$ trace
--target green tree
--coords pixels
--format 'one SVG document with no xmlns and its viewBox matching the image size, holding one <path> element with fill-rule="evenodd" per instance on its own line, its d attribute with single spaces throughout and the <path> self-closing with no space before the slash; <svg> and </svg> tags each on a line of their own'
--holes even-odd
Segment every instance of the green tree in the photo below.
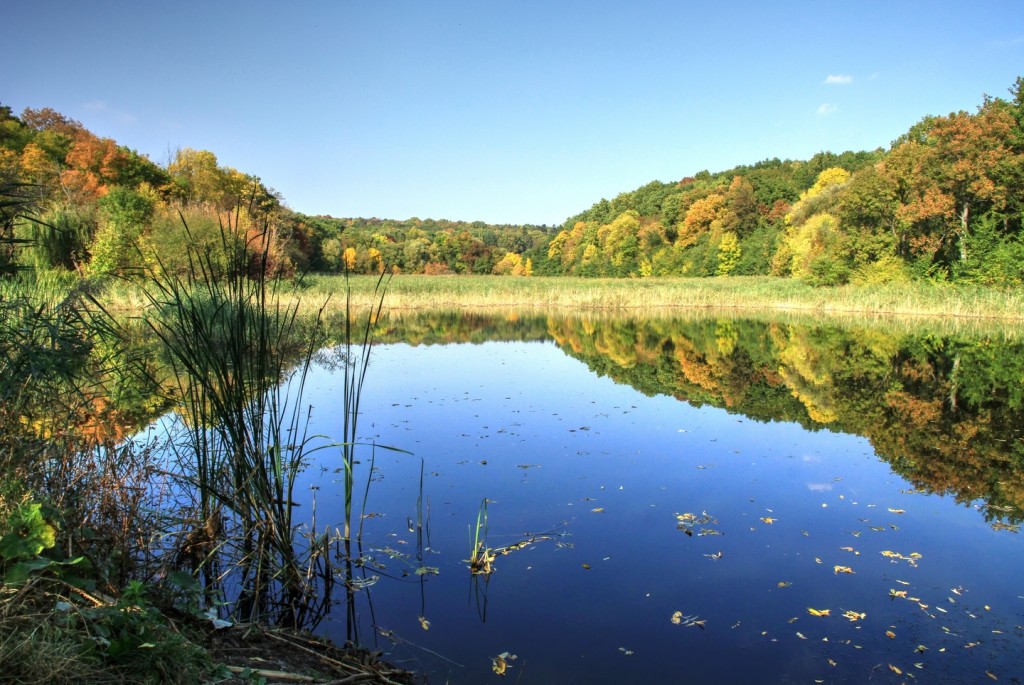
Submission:
<svg viewBox="0 0 1024 685">
<path fill-rule="evenodd" d="M 126 275 L 141 267 L 139 240 L 153 215 L 154 207 L 152 200 L 131 189 L 119 185 L 102 197 L 98 203 L 101 217 L 100 226 L 90 250 L 91 254 L 89 269 L 91 273 L 99 275 Z"/>
</svg>

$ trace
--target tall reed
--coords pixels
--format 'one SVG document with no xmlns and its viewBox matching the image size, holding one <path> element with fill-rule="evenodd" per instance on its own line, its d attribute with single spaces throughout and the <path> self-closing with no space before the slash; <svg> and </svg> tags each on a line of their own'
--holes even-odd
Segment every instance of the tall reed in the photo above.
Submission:
<svg viewBox="0 0 1024 685">
<path fill-rule="evenodd" d="M 193 495 L 194 503 L 190 525 L 182 532 L 176 555 L 178 561 L 204 573 L 208 586 L 224 592 L 217 560 L 227 558 L 237 595 L 232 602 L 237 615 L 246 620 L 267 620 L 287 626 L 304 626 L 319 620 L 323 599 L 318 594 L 311 549 L 302 552 L 293 518 L 295 484 L 311 453 L 325 446 L 307 433 L 308 410 L 301 403 L 310 363 L 320 341 L 321 313 L 315 313 L 308 329 L 302 332 L 295 305 L 282 305 L 277 296 L 281 278 L 268 275 L 268 251 L 253 255 L 250 242 L 238 235 L 230 220 L 222 228 L 222 247 L 229 259 L 216 259 L 208 252 L 189 250 L 189 268 L 181 276 L 156 267 L 145 291 L 152 313 L 148 320 L 175 371 L 183 404 L 181 430 L 175 444 L 181 481 Z"/>
</svg>

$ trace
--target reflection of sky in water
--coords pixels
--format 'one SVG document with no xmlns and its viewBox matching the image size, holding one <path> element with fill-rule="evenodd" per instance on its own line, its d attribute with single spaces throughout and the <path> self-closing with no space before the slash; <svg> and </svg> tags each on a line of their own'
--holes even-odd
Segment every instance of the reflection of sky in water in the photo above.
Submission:
<svg viewBox="0 0 1024 685">
<path fill-rule="evenodd" d="M 430 671 L 434 682 L 491 682 L 490 657 L 506 651 L 519 656 L 507 676 L 520 683 L 727 682 L 900 682 L 891 665 L 926 682 L 986 681 L 986 669 L 1006 679 L 1023 672 L 1018 654 L 1024 603 L 1016 577 L 1024 556 L 1019 536 L 990 529 L 979 513 L 945 498 L 908 493 L 909 485 L 876 457 L 866 439 L 782 423 L 761 423 L 711 407 L 696 408 L 670 397 L 648 397 L 594 374 L 549 343 L 489 343 L 425 347 L 390 345 L 375 348 L 361 407 L 360 433 L 365 439 L 411 451 L 414 457 L 378 449 L 367 510 L 365 546 L 415 553 L 415 538 L 406 525 L 416 513 L 421 458 L 424 465 L 431 548 L 423 562 L 441 571 L 424 582 L 383 580 L 372 588 L 373 616 L 363 603 L 364 641 L 373 622 L 413 644 L 379 645 L 408 667 Z M 471 527 L 483 498 L 491 499 L 489 544 L 500 547 L 544 531 L 565 534 L 498 558 L 486 591 L 486 622 L 466 568 Z M 337 377 L 319 371 L 311 377 L 306 398 L 314 407 L 312 431 L 339 437 L 341 403 Z M 336 451 L 325 450 L 301 487 L 316 483 L 319 525 L 341 523 Z M 688 512 L 710 519 L 689 537 L 677 528 L 677 516 Z M 674 611 L 706 620 L 706 627 L 672 625 Z M 419 565 L 378 556 L 393 574 Z M 362 448 L 359 475 L 368 473 L 370 449 Z M 856 623 L 841 617 L 846 610 L 867 615 Z M 807 608 L 830 609 L 829 617 L 812 617 Z M 427 632 L 417 622 L 420 614 L 431 622 Z"/>
</svg>

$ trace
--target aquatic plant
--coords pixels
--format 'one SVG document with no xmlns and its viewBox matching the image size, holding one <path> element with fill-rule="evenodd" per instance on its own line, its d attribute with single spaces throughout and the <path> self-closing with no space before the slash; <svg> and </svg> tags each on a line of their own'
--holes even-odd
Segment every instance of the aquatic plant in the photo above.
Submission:
<svg viewBox="0 0 1024 685">
<path fill-rule="evenodd" d="M 235 595 L 230 602 L 238 616 L 247 620 L 263 619 L 291 627 L 317 623 L 327 605 L 315 581 L 329 579 L 330 569 L 317 563 L 323 558 L 312 545 L 302 549 L 293 519 L 295 481 L 313 452 L 327 445 L 307 433 L 308 408 L 301 406 L 307 371 L 321 341 L 319 313 L 301 326 L 294 306 L 283 306 L 276 298 L 281 276 L 269 276 L 267 247 L 253 256 L 250 243 L 228 239 L 234 233 L 230 221 L 222 229 L 228 261 L 215 260 L 208 252 L 190 251 L 188 270 L 183 274 L 162 271 L 158 262 L 146 291 L 153 312 L 148 321 L 175 372 L 183 408 L 172 445 L 177 458 L 177 480 L 189 496 L 173 553 L 175 562 L 203 575 L 212 591 L 223 593 L 227 588 L 217 564 L 223 559 L 229 563 Z"/>
</svg>

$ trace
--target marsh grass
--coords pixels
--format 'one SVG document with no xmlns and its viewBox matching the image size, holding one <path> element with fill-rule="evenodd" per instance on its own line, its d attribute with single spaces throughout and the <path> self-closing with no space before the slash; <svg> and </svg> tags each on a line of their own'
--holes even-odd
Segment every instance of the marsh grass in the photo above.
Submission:
<svg viewBox="0 0 1024 685">
<path fill-rule="evenodd" d="M 767 277 L 619 279 L 586 279 L 566 277 L 520 278 L 493 276 L 442 276 L 398 275 L 390 282 L 387 311 L 463 309 L 509 309 L 544 311 L 595 311 L 648 312 L 695 309 L 714 311 L 740 310 L 748 312 L 799 312 L 831 316 L 856 315 L 1024 321 L 1024 292 L 923 282 L 865 286 L 813 287 L 798 280 Z M 315 302 L 351 287 L 352 297 L 368 305 L 372 300 L 372 285 L 376 277 L 354 276 L 345 281 L 339 276 L 313 275 L 296 287 L 289 286 L 281 295 L 287 299 L 310 296 Z"/>
</svg>

